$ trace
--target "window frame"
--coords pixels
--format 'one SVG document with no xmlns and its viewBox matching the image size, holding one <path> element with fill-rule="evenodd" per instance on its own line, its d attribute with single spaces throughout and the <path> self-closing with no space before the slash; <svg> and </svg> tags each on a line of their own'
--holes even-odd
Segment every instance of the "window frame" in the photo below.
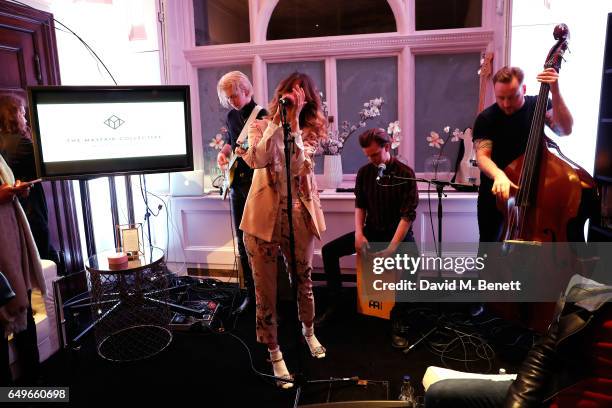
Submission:
<svg viewBox="0 0 612 408">
<path fill-rule="evenodd" d="M 402 128 L 402 143 L 397 152 L 411 167 L 415 165 L 414 148 L 415 144 L 414 113 L 415 109 L 414 80 L 415 56 L 423 54 L 442 54 L 476 52 L 494 52 L 493 70 L 500 68 L 509 58 L 509 32 L 511 1 L 483 1 L 481 27 L 415 31 L 414 3 L 406 0 L 387 0 L 396 20 L 397 32 L 278 40 L 266 40 L 267 25 L 278 0 L 249 0 L 250 42 L 224 45 L 195 46 L 194 15 L 191 1 L 175 1 L 161 0 L 163 7 L 164 58 L 167 68 L 166 83 L 188 83 L 192 88 L 192 117 L 199 117 L 199 105 L 197 73 L 198 68 L 236 64 L 251 64 L 255 99 L 261 103 L 267 102 L 267 64 L 291 61 L 325 61 L 325 93 L 329 106 L 329 113 L 337 118 L 336 63 L 337 59 L 370 58 L 394 56 L 398 58 L 398 118 Z M 201 137 L 193 137 L 195 169 L 203 169 L 203 141 Z M 200 121 L 194 120 L 193 127 L 194 135 L 201 135 Z M 490 89 L 484 103 L 489 104 L 495 100 Z M 354 180 L 355 174 L 344 174 L 344 181 Z"/>
</svg>

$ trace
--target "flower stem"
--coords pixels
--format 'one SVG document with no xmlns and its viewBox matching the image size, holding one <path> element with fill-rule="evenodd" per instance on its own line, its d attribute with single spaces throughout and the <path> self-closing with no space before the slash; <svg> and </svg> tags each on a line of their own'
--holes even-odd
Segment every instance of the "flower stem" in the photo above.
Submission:
<svg viewBox="0 0 612 408">
<path fill-rule="evenodd" d="M 449 131 L 445 140 L 441 147 L 434 164 L 434 179 L 437 179 L 438 169 L 438 168 L 442 154 L 444 149 L 451 137 L 451 132 Z"/>
</svg>

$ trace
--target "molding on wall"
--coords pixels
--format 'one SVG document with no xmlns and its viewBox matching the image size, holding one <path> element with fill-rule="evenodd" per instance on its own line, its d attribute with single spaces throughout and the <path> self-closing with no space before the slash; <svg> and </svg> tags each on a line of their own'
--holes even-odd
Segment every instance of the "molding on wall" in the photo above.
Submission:
<svg viewBox="0 0 612 408">
<path fill-rule="evenodd" d="M 265 62 L 273 62 L 299 59 L 301 60 L 323 58 L 327 56 L 333 56 L 337 58 L 396 55 L 406 46 L 410 46 L 414 53 L 457 53 L 473 51 L 484 51 L 495 36 L 493 31 L 480 28 L 473 29 L 439 30 L 424 32 L 408 35 L 403 35 L 396 33 L 390 33 L 363 35 L 358 38 L 351 36 L 327 37 L 269 41 L 261 44 L 246 43 L 187 48 L 184 52 L 184 59 L 194 67 L 204 67 L 240 63 L 252 63 L 256 55 L 260 55 Z"/>
<path fill-rule="evenodd" d="M 458 29 L 414 31 L 414 3 L 408 0 L 387 0 L 396 20 L 397 32 L 358 35 L 308 38 L 266 41 L 267 25 L 279 0 L 249 0 L 249 16 L 251 41 L 247 43 L 195 47 L 195 39 L 192 2 L 188 0 L 173 1 L 159 0 L 164 2 L 169 43 L 167 47 L 171 84 L 190 84 L 192 91 L 194 150 L 195 168 L 203 169 L 201 127 L 199 121 L 198 68 L 239 64 L 248 64 L 252 66 L 256 99 L 264 104 L 267 87 L 266 62 L 325 60 L 327 74 L 336 59 L 397 56 L 400 70 L 407 69 L 408 84 L 398 86 L 398 97 L 403 107 L 398 107 L 398 119 L 402 122 L 404 143 L 400 146 L 399 153 L 409 165 L 414 166 L 414 132 L 413 125 L 414 103 L 414 87 L 410 81 L 414 74 L 414 54 L 441 54 L 491 51 L 495 53 L 494 67 L 498 69 L 507 59 L 505 45 L 507 30 L 509 7 L 507 3 L 502 14 L 497 13 L 496 1 L 484 1 L 482 8 L 482 26 Z M 337 115 L 337 104 L 332 95 L 336 79 L 326 77 L 326 92 L 330 106 L 330 114 Z M 487 104 L 493 101 L 492 92 L 487 92 Z"/>
</svg>

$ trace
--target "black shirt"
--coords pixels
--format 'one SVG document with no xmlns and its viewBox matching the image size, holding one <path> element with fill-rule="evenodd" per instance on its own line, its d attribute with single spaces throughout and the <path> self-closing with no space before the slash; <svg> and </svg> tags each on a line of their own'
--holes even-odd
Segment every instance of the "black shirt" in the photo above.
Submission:
<svg viewBox="0 0 612 408">
<path fill-rule="evenodd" d="M 228 143 L 231 143 L 232 151 L 235 149 L 237 140 L 243 128 L 256 105 L 253 99 L 241 109 L 237 110 L 233 109 L 228 112 L 226 124 L 227 125 L 229 140 L 224 140 Z M 235 182 L 244 182 L 252 180 L 253 170 L 246 164 L 242 158 L 238 158 L 235 176 Z M 265 109 L 261 109 L 257 115 L 256 119 L 260 119 L 267 115 L 267 111 Z"/>
<path fill-rule="evenodd" d="M 418 195 L 416 182 L 384 177 L 377 184 L 378 168 L 370 163 L 359 169 L 356 179 L 355 192 L 356 199 L 355 206 L 366 211 L 365 228 L 371 231 L 383 231 L 388 232 L 395 231 L 401 219 L 412 221 L 416 218 L 416 208 L 418 204 Z M 385 174 L 410 178 L 415 178 L 414 171 L 393 156 L 387 165 Z"/>
<path fill-rule="evenodd" d="M 491 157 L 492 161 L 502 170 L 525 152 L 537 100 L 537 96 L 525 96 L 525 101 L 522 107 L 511 115 L 505 114 L 496 103 L 490 106 L 479 114 L 474 125 L 473 136 L 473 140 L 486 139 L 493 141 Z M 481 172 L 480 194 L 487 193 L 492 196 L 491 190 L 493 181 Z M 549 99 L 547 109 L 551 108 L 551 102 Z"/>
</svg>

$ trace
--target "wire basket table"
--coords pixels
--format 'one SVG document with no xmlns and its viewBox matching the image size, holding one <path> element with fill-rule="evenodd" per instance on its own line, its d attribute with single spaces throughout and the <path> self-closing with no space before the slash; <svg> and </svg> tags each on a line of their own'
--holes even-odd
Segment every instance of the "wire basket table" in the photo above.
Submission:
<svg viewBox="0 0 612 408">
<path fill-rule="evenodd" d="M 139 257 L 121 265 L 109 265 L 107 257 L 115 252 L 106 252 L 91 256 L 86 263 L 86 269 L 89 273 L 92 314 L 94 318 L 94 329 L 98 354 L 107 360 L 120 362 L 140 360 L 154 356 L 166 348 L 172 340 L 172 335 L 169 329 L 171 314 L 168 304 L 168 276 L 166 270 L 163 250 L 152 247 L 146 249 Z"/>
</svg>

